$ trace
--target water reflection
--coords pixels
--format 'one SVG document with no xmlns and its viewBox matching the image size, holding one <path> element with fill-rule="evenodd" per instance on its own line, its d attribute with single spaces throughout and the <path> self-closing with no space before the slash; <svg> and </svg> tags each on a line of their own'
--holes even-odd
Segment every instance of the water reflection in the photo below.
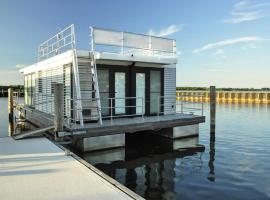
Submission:
<svg viewBox="0 0 270 200">
<path fill-rule="evenodd" d="M 9 136 L 12 136 L 14 134 L 15 126 L 14 120 L 10 120 L 9 118 L 8 128 L 8 132 Z"/>
<path fill-rule="evenodd" d="M 215 168 L 214 164 L 215 158 L 215 133 L 211 132 L 210 136 L 210 140 L 209 144 L 210 148 L 209 155 L 209 161 L 208 165 L 209 167 L 209 171 L 208 180 L 214 182 L 215 182 Z"/>
<path fill-rule="evenodd" d="M 126 135 L 126 144 L 125 148 L 121 148 L 103 151 L 84 153 L 83 158 L 104 172 L 140 195 L 145 197 L 148 199 L 168 199 L 175 198 L 175 185 L 174 181 L 176 174 L 180 175 L 185 173 L 186 166 L 185 158 L 192 156 L 194 158 L 194 168 L 188 173 L 196 173 L 196 171 L 201 169 L 202 163 L 200 154 L 205 150 L 204 146 L 198 144 L 198 137 L 187 138 L 179 140 L 173 140 L 161 137 L 155 134 L 147 132 L 139 134 L 134 134 Z"/>
</svg>

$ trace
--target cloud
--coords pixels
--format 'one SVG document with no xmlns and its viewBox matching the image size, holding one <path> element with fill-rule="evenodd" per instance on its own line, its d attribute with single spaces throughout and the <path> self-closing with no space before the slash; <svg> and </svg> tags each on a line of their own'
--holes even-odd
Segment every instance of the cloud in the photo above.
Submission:
<svg viewBox="0 0 270 200">
<path fill-rule="evenodd" d="M 225 53 L 224 49 L 218 49 L 212 54 L 215 56 L 226 57 L 225 54 Z"/>
<path fill-rule="evenodd" d="M 249 0 L 242 0 L 235 4 L 232 11 L 230 13 L 231 17 L 222 21 L 225 23 L 238 24 L 238 23 L 250 21 L 254 21 L 265 17 L 269 15 L 268 14 L 269 10 L 267 10 L 267 7 L 270 6 L 270 2 L 258 1 L 255 3 Z"/>
<path fill-rule="evenodd" d="M 193 50 L 193 53 L 199 53 L 210 49 L 214 49 L 226 46 L 239 44 L 240 43 L 260 42 L 264 41 L 268 41 L 270 39 L 265 39 L 260 37 L 254 36 L 250 36 L 246 37 L 242 37 L 234 39 L 230 39 L 219 41 L 214 43 L 210 43 L 205 45 L 200 48 Z"/>
<path fill-rule="evenodd" d="M 251 21 L 257 20 L 262 18 L 266 16 L 266 15 L 261 12 L 263 11 L 255 11 L 253 12 L 233 12 L 230 14 L 234 17 L 226 19 L 225 18 L 224 23 L 226 23 L 237 24 L 242 22 Z"/>
<path fill-rule="evenodd" d="M 248 44 L 242 46 L 241 48 L 242 50 L 255 49 L 259 48 L 257 44 L 252 43 L 248 43 Z"/>
<path fill-rule="evenodd" d="M 179 25 L 173 25 L 175 24 L 171 25 L 166 28 L 164 28 L 157 32 L 152 29 L 149 30 L 147 34 L 151 35 L 156 36 L 162 37 L 170 35 L 177 32 L 182 31 L 184 26 L 183 24 Z"/>
<path fill-rule="evenodd" d="M 259 1 L 261 0 L 256 1 L 256 2 L 255 4 L 253 0 L 253 2 L 249 0 L 243 0 L 239 2 L 234 5 L 234 9 L 237 10 L 252 9 L 265 7 L 270 6 L 270 2 L 268 1 Z"/>
<path fill-rule="evenodd" d="M 20 69 L 26 67 L 28 65 L 22 64 L 17 64 L 16 63 L 15 68 Z"/>
</svg>

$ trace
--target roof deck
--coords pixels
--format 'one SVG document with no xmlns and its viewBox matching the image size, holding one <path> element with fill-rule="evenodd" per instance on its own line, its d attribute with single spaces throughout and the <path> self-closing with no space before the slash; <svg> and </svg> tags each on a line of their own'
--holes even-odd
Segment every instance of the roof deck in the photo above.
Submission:
<svg viewBox="0 0 270 200">
<path fill-rule="evenodd" d="M 96 60 L 115 61 L 123 61 L 136 62 L 160 64 L 164 65 L 177 64 L 177 53 L 175 40 L 171 39 L 142 34 L 127 32 L 106 29 L 93 27 L 90 27 L 89 32 L 89 40 L 90 45 L 88 50 L 80 50 L 80 48 L 76 46 L 77 40 L 75 33 L 75 29 L 74 25 L 70 25 L 59 32 L 47 40 L 41 43 L 38 47 L 38 54 L 37 63 L 34 64 L 20 70 L 19 72 L 28 73 L 49 67 L 52 65 L 63 65 L 72 62 L 74 56 L 83 57 L 91 57 L 90 54 L 93 53 Z"/>
</svg>

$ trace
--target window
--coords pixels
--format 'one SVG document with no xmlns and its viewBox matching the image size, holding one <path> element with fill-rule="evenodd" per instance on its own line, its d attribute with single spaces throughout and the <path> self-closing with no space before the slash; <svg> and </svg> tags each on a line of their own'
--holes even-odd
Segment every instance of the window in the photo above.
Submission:
<svg viewBox="0 0 270 200">
<path fill-rule="evenodd" d="M 161 73 L 160 71 L 152 70 L 150 72 L 150 101 L 151 103 L 150 108 L 150 112 L 151 114 L 156 113 L 159 111 L 158 105 L 159 105 L 158 99 L 161 95 Z"/>
</svg>

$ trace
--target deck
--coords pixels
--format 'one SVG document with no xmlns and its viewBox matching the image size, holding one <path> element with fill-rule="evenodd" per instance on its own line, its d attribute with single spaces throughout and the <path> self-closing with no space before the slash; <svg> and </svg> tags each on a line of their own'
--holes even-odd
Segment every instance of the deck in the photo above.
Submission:
<svg viewBox="0 0 270 200">
<path fill-rule="evenodd" d="M 67 156 L 64 151 L 46 138 L 39 138 L 22 140 L 16 141 L 9 137 L 0 139 L 0 189 L 1 199 L 10 200 L 25 199 L 29 200 L 52 199 L 58 200 L 65 199 L 113 199 L 117 200 L 124 199 L 139 199 L 142 198 L 115 181 L 114 182 L 108 177 L 92 166 L 86 166 L 72 156 Z"/>
<path fill-rule="evenodd" d="M 86 123 L 83 128 L 76 128 L 71 131 L 75 132 L 79 132 L 73 135 L 79 137 L 91 137 L 109 135 L 117 134 L 122 133 L 132 133 L 140 131 L 154 130 L 158 130 L 164 128 L 168 128 L 173 127 L 190 125 L 197 124 L 205 122 L 205 116 L 200 116 L 189 114 L 170 114 L 172 115 L 152 116 L 137 117 L 129 118 L 116 118 L 112 120 L 103 120 L 103 124 L 99 125 L 98 123 Z"/>
<path fill-rule="evenodd" d="M 175 127 L 180 126 L 184 126 L 197 124 L 205 122 L 205 116 L 196 115 L 190 114 L 185 114 L 177 113 L 175 114 L 155 116 L 144 116 L 125 118 L 113 118 L 112 120 L 108 119 L 104 120 L 102 125 L 96 122 L 89 122 L 84 124 L 84 127 L 82 127 L 78 124 L 73 124 L 71 128 L 66 127 L 66 131 L 73 132 L 73 136 L 79 138 L 83 138 L 99 136 L 112 135 L 122 133 L 132 133 L 141 131 L 154 130 L 159 130 L 165 128 Z M 40 111 L 34 109 L 24 108 L 25 114 L 26 119 L 39 127 L 45 127 L 53 125 L 53 116 Z"/>
</svg>

